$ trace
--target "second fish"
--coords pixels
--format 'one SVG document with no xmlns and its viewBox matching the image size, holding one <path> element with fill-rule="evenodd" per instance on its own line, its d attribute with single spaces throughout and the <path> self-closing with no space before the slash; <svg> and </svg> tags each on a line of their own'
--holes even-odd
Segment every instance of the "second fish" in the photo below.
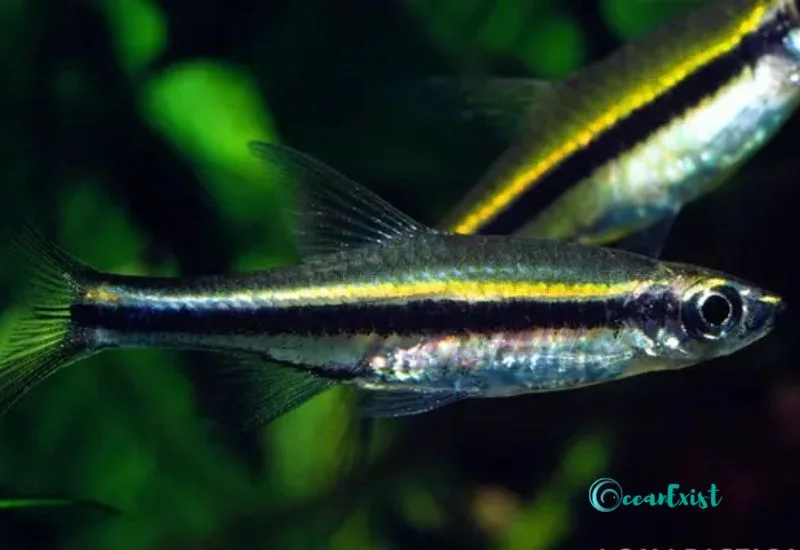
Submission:
<svg viewBox="0 0 800 550">
<path fill-rule="evenodd" d="M 509 234 L 575 239 L 588 244 L 609 244 L 638 233 L 624 248 L 656 257 L 680 208 L 716 187 L 773 136 L 800 102 L 800 0 L 724 0 L 711 2 L 622 47 L 611 56 L 561 83 L 546 83 L 522 79 L 490 79 L 476 82 L 442 81 L 448 87 L 459 86 L 461 95 L 470 95 L 501 111 L 511 106 L 511 116 L 520 118 L 518 139 L 444 221 L 441 228 L 458 233 Z M 528 116 L 520 116 L 523 104 Z"/>
</svg>

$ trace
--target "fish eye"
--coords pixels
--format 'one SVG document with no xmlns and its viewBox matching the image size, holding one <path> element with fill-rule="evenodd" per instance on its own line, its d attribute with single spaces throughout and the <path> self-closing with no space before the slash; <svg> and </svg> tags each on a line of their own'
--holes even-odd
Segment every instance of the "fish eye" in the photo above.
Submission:
<svg viewBox="0 0 800 550">
<path fill-rule="evenodd" d="M 732 307 L 729 301 L 724 296 L 717 294 L 712 294 L 705 299 L 700 307 L 700 312 L 704 320 L 711 326 L 721 326 L 728 318 L 732 312 Z"/>
<path fill-rule="evenodd" d="M 686 329 L 690 334 L 698 338 L 713 340 L 722 336 L 740 321 L 742 313 L 742 302 L 738 292 L 734 288 L 727 286 L 717 286 L 710 289 L 703 289 L 696 292 L 685 304 L 683 310 L 683 318 Z"/>
</svg>

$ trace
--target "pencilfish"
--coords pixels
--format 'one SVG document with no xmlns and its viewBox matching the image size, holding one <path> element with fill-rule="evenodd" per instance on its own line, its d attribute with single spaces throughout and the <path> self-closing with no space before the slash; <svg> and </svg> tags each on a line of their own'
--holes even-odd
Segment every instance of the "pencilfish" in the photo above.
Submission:
<svg viewBox="0 0 800 550">
<path fill-rule="evenodd" d="M 250 389 L 249 413 L 264 422 L 336 384 L 351 384 L 364 393 L 362 413 L 368 416 L 398 416 L 425 412 L 466 398 L 499 397 L 583 387 L 648 372 L 682 368 L 735 352 L 770 332 L 783 305 L 781 297 L 729 275 L 696 266 L 665 262 L 624 251 L 548 239 L 447 233 L 423 225 L 319 161 L 285 147 L 254 142 L 252 149 L 264 160 L 265 174 L 294 189 L 297 200 L 295 231 L 301 263 L 250 273 L 185 278 L 118 275 L 95 270 L 27 228 L 14 242 L 30 268 L 34 290 L 24 296 L 30 310 L 0 352 L 0 407 L 7 408 L 39 381 L 68 365 L 104 350 L 144 347 L 201 350 L 226 354 L 238 364 L 238 380 Z"/>
<path fill-rule="evenodd" d="M 721 0 L 708 3 L 669 22 L 648 35 L 632 40 L 610 56 L 558 83 L 520 79 L 442 80 L 442 84 L 456 89 L 479 109 L 504 111 L 521 120 L 516 140 L 442 222 L 441 229 L 458 233 L 509 234 L 572 239 L 588 244 L 621 243 L 622 248 L 657 257 L 677 215 L 685 205 L 718 187 L 775 135 L 800 103 L 800 0 Z"/>
</svg>

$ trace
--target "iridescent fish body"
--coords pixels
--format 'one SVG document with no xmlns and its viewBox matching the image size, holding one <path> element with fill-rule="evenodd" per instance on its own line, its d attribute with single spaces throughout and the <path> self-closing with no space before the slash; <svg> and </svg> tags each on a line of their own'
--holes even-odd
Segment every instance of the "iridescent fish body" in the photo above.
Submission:
<svg viewBox="0 0 800 550">
<path fill-rule="evenodd" d="M 22 252 L 40 251 L 37 273 L 46 292 L 3 355 L 0 382 L 7 404 L 36 381 L 66 364 L 104 349 L 142 347 L 206 350 L 233 355 L 246 367 L 257 403 L 270 409 L 257 415 L 268 418 L 338 382 L 355 385 L 368 395 L 363 412 L 373 416 L 417 413 L 468 397 L 493 397 L 580 387 L 651 371 L 683 367 L 734 352 L 768 334 L 782 305 L 779 297 L 730 276 L 697 267 L 668 263 L 621 251 L 552 240 L 446 234 L 421 225 L 326 166 L 291 150 L 263 144 L 254 147 L 284 182 L 296 186 L 302 199 L 297 226 L 303 263 L 256 273 L 183 279 L 121 276 L 97 272 L 29 233 Z"/>
<path fill-rule="evenodd" d="M 444 220 L 442 229 L 459 233 L 508 234 L 575 239 L 586 244 L 609 244 L 638 232 L 650 232 L 653 247 L 634 250 L 656 254 L 678 212 L 686 204 L 713 190 L 778 131 L 800 101 L 800 0 L 715 0 L 626 45 L 610 56 L 561 83 L 539 83 L 525 79 L 449 80 L 480 110 L 507 110 L 507 116 L 524 118 L 516 141 Z"/>
</svg>

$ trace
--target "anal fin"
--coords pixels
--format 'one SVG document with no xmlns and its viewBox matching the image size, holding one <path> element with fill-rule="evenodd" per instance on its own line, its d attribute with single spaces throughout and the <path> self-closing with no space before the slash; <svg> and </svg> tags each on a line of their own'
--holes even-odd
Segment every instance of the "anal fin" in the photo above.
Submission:
<svg viewBox="0 0 800 550">
<path fill-rule="evenodd" d="M 230 354 L 213 354 L 220 360 L 214 368 L 215 372 L 205 378 L 205 382 L 212 386 L 214 414 L 221 416 L 215 420 L 220 420 L 227 425 L 246 432 L 254 430 L 268 424 L 333 386 L 335 382 L 312 374 L 297 368 L 277 364 L 267 359 L 257 356 Z"/>
<path fill-rule="evenodd" d="M 424 392 L 393 390 L 372 390 L 364 394 L 362 403 L 359 410 L 360 416 L 368 418 L 388 418 L 415 415 L 431 411 L 467 398 L 470 394 L 463 392 L 449 392 L 445 391 L 429 392 Z"/>
</svg>

